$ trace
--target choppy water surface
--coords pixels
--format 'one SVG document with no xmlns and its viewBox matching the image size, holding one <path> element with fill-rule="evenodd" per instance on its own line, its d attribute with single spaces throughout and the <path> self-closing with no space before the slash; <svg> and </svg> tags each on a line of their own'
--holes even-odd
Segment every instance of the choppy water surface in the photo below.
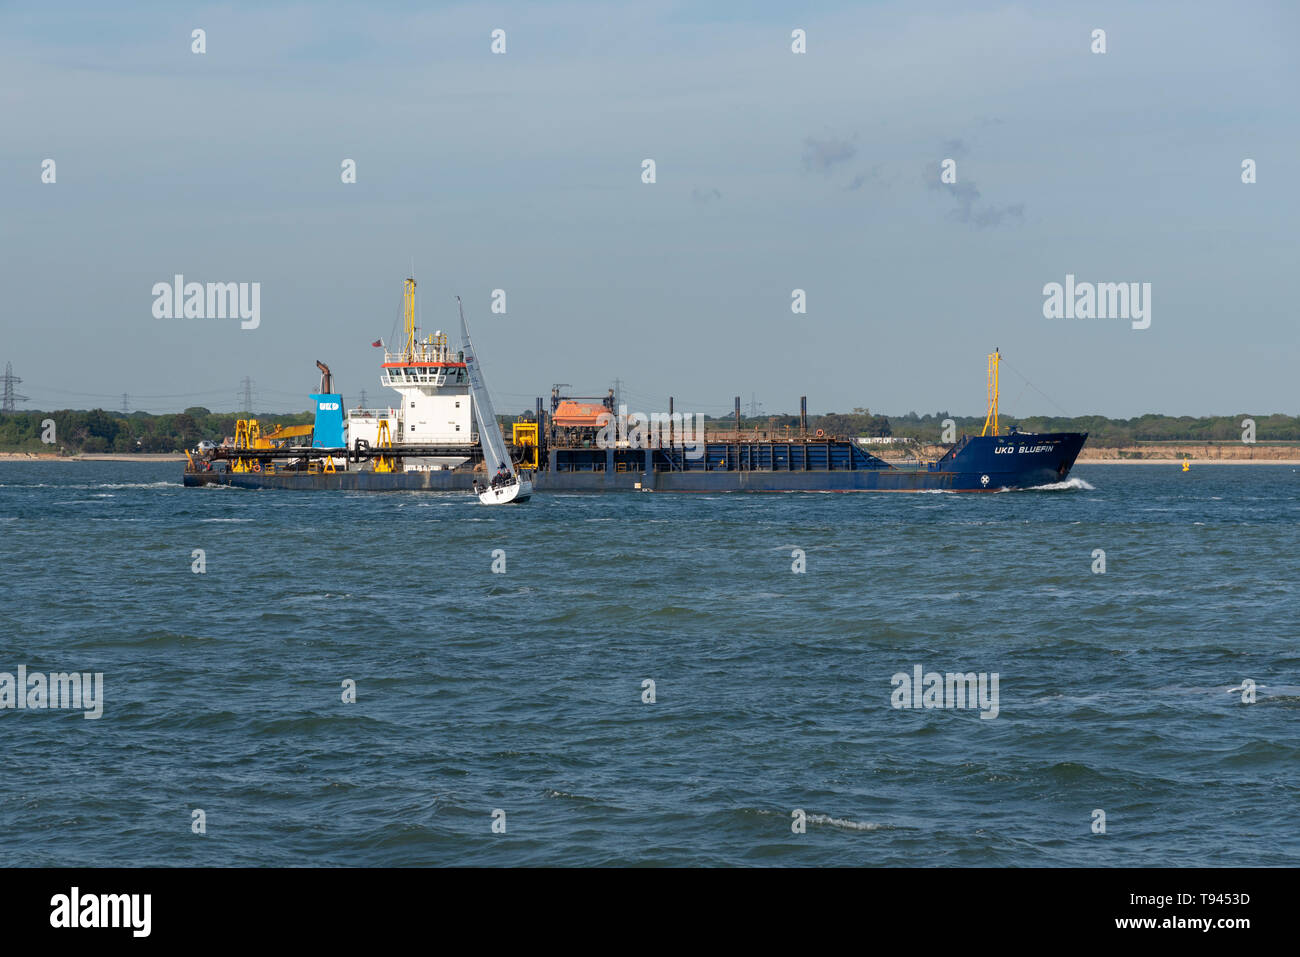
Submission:
<svg viewBox="0 0 1300 957">
<path fill-rule="evenodd" d="M 0 834 L 9 864 L 161 864 L 1184 865 L 1300 863 L 1300 652 L 1297 641 L 1300 474 L 1290 467 L 1079 466 L 1069 488 L 993 495 L 538 495 L 526 506 L 490 509 L 460 494 L 335 494 L 181 488 L 178 464 L 0 463 L 0 670 L 104 672 L 104 717 L 91 721 L 71 711 L 0 710 Z M 891 675 L 923 670 L 999 673 L 999 712 L 891 708 Z M 207 835 L 190 832 L 194 808 L 206 811 Z M 1094 808 L 1106 811 L 1106 835 L 1091 834 Z M 1243 679 L 1257 682 L 1257 703 L 1241 703 Z M 792 833 L 792 810 L 806 811 L 807 833 Z M 494 808 L 506 812 L 506 834 L 492 833 Z M 193 549 L 205 550 L 206 574 L 192 572 Z M 341 702 L 344 680 L 356 681 L 356 703 Z M 1105 549 L 1106 573 L 1093 574 L 1094 549 Z M 643 679 L 655 681 L 656 702 L 642 703 Z M 495 549 L 504 550 L 505 573 L 492 572 Z M 791 571 L 800 548 L 807 573 Z"/>
</svg>

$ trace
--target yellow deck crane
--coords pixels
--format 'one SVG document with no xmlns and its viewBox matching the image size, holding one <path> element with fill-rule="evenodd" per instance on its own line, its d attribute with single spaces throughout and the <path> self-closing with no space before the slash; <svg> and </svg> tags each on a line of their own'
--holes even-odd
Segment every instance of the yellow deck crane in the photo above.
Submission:
<svg viewBox="0 0 1300 957">
<path fill-rule="evenodd" d="M 286 427 L 277 424 L 274 430 L 260 437 L 257 441 L 256 448 L 278 448 L 288 439 L 310 436 L 314 430 L 314 426 L 310 424 L 306 425 Z"/>
</svg>

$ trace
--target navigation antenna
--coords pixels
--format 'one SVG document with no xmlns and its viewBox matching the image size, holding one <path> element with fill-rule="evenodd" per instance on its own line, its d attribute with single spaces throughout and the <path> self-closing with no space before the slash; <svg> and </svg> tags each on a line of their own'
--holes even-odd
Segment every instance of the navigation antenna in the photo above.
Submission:
<svg viewBox="0 0 1300 957">
<path fill-rule="evenodd" d="M 405 337 L 406 340 L 405 355 L 406 361 L 413 361 L 415 350 L 415 294 L 416 282 L 414 278 L 407 278 L 405 281 L 404 302 Z"/>
<path fill-rule="evenodd" d="M 988 409 L 981 437 L 988 433 L 990 421 L 992 425 L 992 435 L 999 436 L 999 374 L 1000 352 L 995 346 L 995 352 L 988 355 Z"/>
</svg>

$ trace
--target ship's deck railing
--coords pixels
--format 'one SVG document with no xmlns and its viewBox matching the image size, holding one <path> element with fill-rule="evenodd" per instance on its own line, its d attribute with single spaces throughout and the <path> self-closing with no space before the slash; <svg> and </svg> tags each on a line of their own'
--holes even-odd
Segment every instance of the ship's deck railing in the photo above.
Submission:
<svg viewBox="0 0 1300 957">
<path fill-rule="evenodd" d="M 395 419 L 397 416 L 397 410 L 393 408 L 379 409 L 362 409 L 358 408 L 348 410 L 348 418 L 382 418 Z"/>
<path fill-rule="evenodd" d="M 476 434 L 471 434 L 471 439 L 465 442 L 459 434 L 453 437 L 435 436 L 431 439 L 427 438 L 407 443 L 395 441 L 392 447 L 399 451 L 409 445 L 417 446 L 424 445 L 441 445 L 449 449 L 465 449 L 467 454 L 478 445 Z M 450 452 L 447 454 L 460 454 L 457 452 Z"/>
<path fill-rule="evenodd" d="M 829 442 L 846 442 L 852 439 L 839 435 L 816 435 L 811 431 L 804 435 L 763 429 L 721 430 L 708 429 L 706 433 L 706 441 L 710 443 L 727 443 L 823 444 Z M 558 434 L 550 445 L 556 448 L 579 448 L 596 447 L 592 439 L 569 440 L 564 434 L 566 428 L 557 426 Z M 689 444 L 695 442 L 695 431 L 683 429 L 672 433 L 672 447 L 681 447 L 684 442 Z M 631 448 L 627 439 L 615 443 L 616 448 Z M 668 434 L 665 430 L 660 436 L 663 446 L 669 445 Z"/>
<path fill-rule="evenodd" d="M 424 343 L 416 342 L 416 349 L 414 353 L 384 351 L 384 363 L 402 363 L 406 362 L 425 363 L 449 362 L 454 361 L 452 351 L 447 347 L 428 346 Z"/>
</svg>

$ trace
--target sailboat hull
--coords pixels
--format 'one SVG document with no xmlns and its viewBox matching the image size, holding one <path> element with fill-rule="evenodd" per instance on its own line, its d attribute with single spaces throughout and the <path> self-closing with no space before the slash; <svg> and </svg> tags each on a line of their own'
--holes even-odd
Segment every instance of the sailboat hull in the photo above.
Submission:
<svg viewBox="0 0 1300 957">
<path fill-rule="evenodd" d="M 487 505 L 496 505 L 527 502 L 531 496 L 533 491 L 532 482 L 524 480 L 507 485 L 486 489 L 480 492 L 478 497 L 481 503 Z"/>
</svg>

